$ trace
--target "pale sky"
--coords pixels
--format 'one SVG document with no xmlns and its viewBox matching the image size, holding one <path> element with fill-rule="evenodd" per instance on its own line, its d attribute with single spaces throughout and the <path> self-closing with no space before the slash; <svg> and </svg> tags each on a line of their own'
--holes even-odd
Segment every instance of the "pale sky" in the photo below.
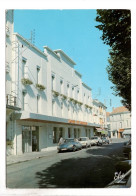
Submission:
<svg viewBox="0 0 136 196">
<path fill-rule="evenodd" d="M 85 10 L 83 9 L 75 10 L 70 10 L 14 10 L 14 31 L 17 32 L 27 39 L 30 39 L 31 35 L 31 31 L 35 30 L 35 45 L 43 51 L 43 46 L 47 45 L 49 47 L 53 50 L 58 49 L 62 49 L 69 57 L 73 59 L 76 64 L 75 69 L 82 74 L 82 79 L 86 84 L 92 88 L 92 97 L 98 99 L 102 102 L 107 105 L 107 111 L 111 111 L 112 107 L 116 107 L 121 106 L 120 98 L 113 95 L 113 91 L 111 89 L 112 83 L 108 79 L 108 75 L 106 71 L 106 67 L 108 64 L 107 60 L 109 55 L 108 52 L 109 46 L 105 45 L 100 38 L 102 34 L 95 26 L 99 24 L 95 21 L 96 15 L 96 10 L 92 9 Z"/>
</svg>

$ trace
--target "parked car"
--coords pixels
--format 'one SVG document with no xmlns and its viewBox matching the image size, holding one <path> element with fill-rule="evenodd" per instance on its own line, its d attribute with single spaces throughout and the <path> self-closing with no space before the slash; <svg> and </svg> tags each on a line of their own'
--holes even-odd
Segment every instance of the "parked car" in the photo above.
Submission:
<svg viewBox="0 0 136 196">
<path fill-rule="evenodd" d="M 95 136 L 91 137 L 90 141 L 91 139 L 91 144 L 95 143 L 93 144 L 95 145 L 102 145 L 102 141 L 100 137 L 96 136 Z"/>
<path fill-rule="evenodd" d="M 123 148 L 123 152 L 124 156 L 128 158 L 129 159 L 131 159 L 131 140 L 128 141 L 128 142 L 124 144 Z"/>
<path fill-rule="evenodd" d="M 82 147 L 86 147 L 86 148 L 91 146 L 91 143 L 88 137 L 81 137 L 77 140 L 81 143 Z"/>
<path fill-rule="evenodd" d="M 102 143 L 105 144 L 109 144 L 110 142 L 109 138 L 107 137 L 102 137 Z"/>
<path fill-rule="evenodd" d="M 80 142 L 73 138 L 69 138 L 65 139 L 63 144 L 58 145 L 57 150 L 59 151 L 57 152 L 66 151 L 75 151 L 80 149 L 81 151 L 82 147 L 82 144 L 81 146 Z"/>
</svg>

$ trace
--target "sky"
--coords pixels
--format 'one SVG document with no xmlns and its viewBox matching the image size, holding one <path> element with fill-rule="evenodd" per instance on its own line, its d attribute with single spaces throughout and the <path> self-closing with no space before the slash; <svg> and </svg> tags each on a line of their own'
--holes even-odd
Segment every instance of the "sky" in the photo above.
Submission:
<svg viewBox="0 0 136 196">
<path fill-rule="evenodd" d="M 97 14 L 95 9 L 88 9 L 54 10 L 43 10 L 14 10 L 14 32 L 21 34 L 24 38 L 29 39 L 31 38 L 31 31 L 35 31 L 35 44 L 39 49 L 43 51 L 43 46 L 47 46 L 53 50 L 62 49 L 76 64 L 75 69 L 82 74 L 82 81 L 88 85 L 92 90 L 92 95 L 93 99 L 97 99 L 102 102 L 107 106 L 107 111 L 111 112 L 113 107 L 117 107 L 122 106 L 121 101 L 120 103 L 121 98 L 114 96 L 112 88 L 110 87 L 114 85 L 108 80 L 108 75 L 106 71 L 106 68 L 108 64 L 109 51 L 109 46 L 105 45 L 101 39 L 102 32 L 98 30 L 95 26 L 99 24 L 95 20 Z"/>
</svg>

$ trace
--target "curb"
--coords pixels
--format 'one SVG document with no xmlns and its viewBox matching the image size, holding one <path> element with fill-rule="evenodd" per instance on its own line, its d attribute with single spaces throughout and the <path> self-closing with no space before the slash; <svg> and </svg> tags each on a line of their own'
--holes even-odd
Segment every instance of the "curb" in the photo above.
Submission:
<svg viewBox="0 0 136 196">
<path fill-rule="evenodd" d="M 46 155 L 45 155 L 34 157 L 33 158 L 20 161 L 13 162 L 11 163 L 7 163 L 6 166 L 10 166 L 11 165 L 20 163 L 25 162 L 32 161 L 30 160 L 38 159 L 46 157 L 52 156 L 52 154 L 48 154 Z M 56 152 L 56 151 L 55 150 L 55 152 Z"/>
</svg>

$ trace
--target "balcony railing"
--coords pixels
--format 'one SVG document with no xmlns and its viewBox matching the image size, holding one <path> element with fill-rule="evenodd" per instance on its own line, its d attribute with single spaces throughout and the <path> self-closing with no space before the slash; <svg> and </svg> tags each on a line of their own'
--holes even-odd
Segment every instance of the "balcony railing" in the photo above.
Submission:
<svg viewBox="0 0 136 196">
<path fill-rule="evenodd" d="M 10 94 L 7 94 L 6 97 L 6 104 L 8 105 L 15 106 L 16 108 L 17 104 L 17 97 L 14 96 Z"/>
<path fill-rule="evenodd" d="M 9 36 L 10 35 L 10 31 L 8 26 L 6 26 L 6 35 Z"/>
<path fill-rule="evenodd" d="M 6 72 L 9 73 L 10 71 L 10 69 L 9 62 L 6 62 Z"/>
</svg>

